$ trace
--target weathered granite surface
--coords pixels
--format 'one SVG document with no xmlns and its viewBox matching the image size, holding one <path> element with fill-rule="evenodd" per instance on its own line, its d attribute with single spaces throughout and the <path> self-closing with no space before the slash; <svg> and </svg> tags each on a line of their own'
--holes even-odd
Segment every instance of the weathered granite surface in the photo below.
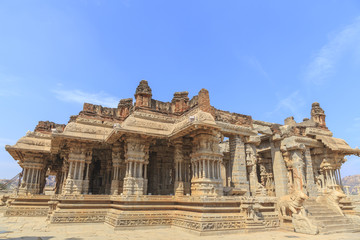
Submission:
<svg viewBox="0 0 360 240">
<path fill-rule="evenodd" d="M 116 229 L 151 226 L 177 227 L 201 234 L 212 234 L 230 231 L 252 232 L 280 228 L 305 232 L 313 234 L 327 232 L 321 227 L 322 223 L 305 214 L 316 208 L 316 203 L 305 204 L 317 197 L 317 201 L 336 211 L 327 215 L 341 214 L 344 225 L 348 220 L 357 225 L 356 211 L 350 199 L 342 200 L 332 198 L 343 195 L 340 171 L 341 166 L 346 160 L 345 155 L 360 155 L 360 150 L 351 148 L 344 140 L 333 137 L 333 133 L 326 127 L 325 112 L 318 103 L 313 103 L 309 117 L 297 124 L 293 117 L 286 118 L 283 125 L 256 120 L 250 116 L 217 109 L 211 105 L 209 92 L 202 88 L 198 94 L 190 99 L 186 91 L 175 93 L 171 102 L 164 102 L 153 99 L 152 90 L 146 80 L 142 80 L 136 89 L 134 104 L 132 98 L 121 99 L 117 107 L 111 108 L 85 103 L 78 115 L 72 116 L 66 125 L 41 120 L 33 132 L 30 131 L 13 146 L 6 145 L 6 149 L 23 169 L 18 189 L 6 202 L 5 216 L 46 216 L 50 224 L 63 223 L 104 223 Z M 53 197 L 43 195 L 47 175 L 54 175 L 56 180 Z M 289 205 L 299 195 L 306 196 L 299 206 L 293 209 Z M 333 227 L 341 231 L 354 231 L 339 224 Z M 280 213 L 277 206 L 279 199 L 283 199 L 282 206 L 287 206 Z M 312 232 L 305 229 L 320 229 Z M 300 216 L 299 209 L 303 212 Z"/>
</svg>

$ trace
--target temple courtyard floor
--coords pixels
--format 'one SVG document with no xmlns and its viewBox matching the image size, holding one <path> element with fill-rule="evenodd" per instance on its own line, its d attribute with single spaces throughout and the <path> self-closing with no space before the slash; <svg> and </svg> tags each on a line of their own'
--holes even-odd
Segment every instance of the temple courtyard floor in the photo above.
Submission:
<svg viewBox="0 0 360 240">
<path fill-rule="evenodd" d="M 316 240 L 320 239 L 333 240 L 353 240 L 360 239 L 360 233 L 340 233 L 328 235 L 308 235 L 279 230 L 275 231 L 248 233 L 233 233 L 205 236 L 199 236 L 177 228 L 166 228 L 127 230 L 115 230 L 105 224 L 54 224 L 48 225 L 45 217 L 4 217 L 2 212 L 0 212 L 0 239 L 24 239 L 28 240 L 32 239 L 36 240 L 43 239 L 49 240 L 62 239 L 70 240 L 93 239 L 143 239 L 161 240 L 162 239 L 181 240 L 196 239 L 213 240 L 217 239 L 228 240 L 253 240 L 251 239 L 259 240 L 263 239 L 270 240 L 281 240 L 285 239 L 289 240 L 293 239 L 300 240 L 305 239 Z"/>
</svg>

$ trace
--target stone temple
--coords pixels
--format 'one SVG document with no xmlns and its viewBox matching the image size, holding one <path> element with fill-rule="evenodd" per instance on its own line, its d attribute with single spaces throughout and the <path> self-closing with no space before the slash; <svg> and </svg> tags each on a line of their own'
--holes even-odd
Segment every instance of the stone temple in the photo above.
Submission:
<svg viewBox="0 0 360 240">
<path fill-rule="evenodd" d="M 85 103 L 79 114 L 71 117 L 67 125 L 40 121 L 33 132 L 29 131 L 12 146 L 7 145 L 6 149 L 23 169 L 17 190 L 7 201 L 6 216 L 30 216 L 47 217 L 49 224 L 66 223 L 105 223 L 117 229 L 152 227 L 178 227 L 199 234 L 207 234 L 234 231 L 263 231 L 279 228 L 312 234 L 359 230 L 360 216 L 352 201 L 342 191 L 340 168 L 346 160 L 345 155 L 360 155 L 360 150 L 351 148 L 344 140 L 335 138 L 326 125 L 324 111 L 317 102 L 312 104 L 310 118 L 297 123 L 292 116 L 284 120 L 284 125 L 255 120 L 251 116 L 228 112 L 211 106 L 209 92 L 204 88 L 190 100 L 187 92 L 176 92 L 170 103 L 152 99 L 152 91 L 147 81 L 142 80 L 135 91 L 135 104 L 132 98 L 121 99 L 116 109 Z M 56 175 L 56 184 L 53 195 L 44 195 L 45 178 L 50 175 Z"/>
</svg>

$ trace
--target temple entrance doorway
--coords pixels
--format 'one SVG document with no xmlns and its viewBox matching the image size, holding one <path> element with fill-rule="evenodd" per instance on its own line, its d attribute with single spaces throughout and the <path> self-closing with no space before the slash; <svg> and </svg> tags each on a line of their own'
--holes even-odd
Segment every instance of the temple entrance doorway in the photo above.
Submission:
<svg viewBox="0 0 360 240">
<path fill-rule="evenodd" d="M 174 146 L 168 146 L 167 142 L 163 140 L 157 140 L 155 144 L 150 146 L 149 155 L 149 163 L 147 171 L 148 181 L 148 194 L 157 195 L 174 195 L 174 183 L 175 179 L 174 172 L 175 174 L 174 165 Z"/>
<path fill-rule="evenodd" d="M 90 182 L 89 183 L 89 194 L 110 194 L 111 180 L 111 149 L 94 149 L 93 154 L 92 163 L 90 164 L 89 175 Z"/>
</svg>

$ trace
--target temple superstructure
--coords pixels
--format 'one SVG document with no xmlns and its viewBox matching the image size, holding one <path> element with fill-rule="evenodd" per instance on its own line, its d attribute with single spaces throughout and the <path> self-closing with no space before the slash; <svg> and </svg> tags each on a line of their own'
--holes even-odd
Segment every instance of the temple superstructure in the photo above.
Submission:
<svg viewBox="0 0 360 240">
<path fill-rule="evenodd" d="M 51 222 L 105 222 L 115 227 L 158 225 L 178 226 L 198 232 L 211 231 L 274 228 L 293 222 L 303 222 L 294 218 L 299 212 L 289 212 L 290 219 L 280 219 L 277 204 L 278 199 L 300 193 L 311 199 L 327 201 L 325 196 L 333 191 L 341 192 L 342 186 L 340 172 L 341 165 L 346 161 L 345 155 L 360 154 L 359 149 L 353 149 L 342 139 L 334 138 L 332 133 L 326 126 L 325 113 L 318 103 L 312 103 L 311 118 L 297 124 L 293 117 L 286 118 L 283 125 L 255 120 L 250 116 L 220 110 L 210 105 L 209 92 L 204 88 L 190 100 L 187 92 L 176 92 L 171 102 L 163 102 L 152 99 L 152 91 L 147 81 L 142 80 L 136 90 L 134 104 L 132 98 L 121 99 L 116 109 L 85 103 L 82 111 L 77 116 L 71 116 L 67 125 L 40 121 L 34 131 L 30 131 L 13 146 L 5 146 L 7 150 L 23 169 L 22 176 L 18 191 L 7 211 L 7 215 L 47 215 Z M 55 196 L 42 196 L 47 175 L 56 175 Z M 26 208 L 29 199 L 38 200 L 37 208 Z M 350 203 L 344 203 L 341 211 L 351 213 Z M 296 229 L 304 229 L 303 224 Z"/>
</svg>

